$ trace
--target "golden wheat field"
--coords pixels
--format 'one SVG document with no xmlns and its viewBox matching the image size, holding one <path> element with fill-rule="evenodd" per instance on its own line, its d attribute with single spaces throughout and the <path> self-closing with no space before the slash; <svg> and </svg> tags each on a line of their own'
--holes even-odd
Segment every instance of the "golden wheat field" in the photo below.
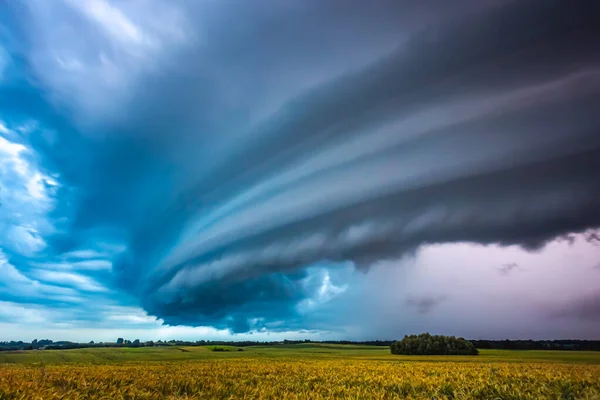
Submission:
<svg viewBox="0 0 600 400">
<path fill-rule="evenodd" d="M 25 399 L 263 399 L 331 399 L 338 398 L 363 399 L 600 399 L 600 365 L 583 365 L 520 363 L 429 362 L 425 361 L 401 362 L 382 360 L 304 359 L 233 358 L 190 361 L 151 362 L 137 362 L 115 365 L 7 365 L 0 367 L 0 400 Z"/>
</svg>

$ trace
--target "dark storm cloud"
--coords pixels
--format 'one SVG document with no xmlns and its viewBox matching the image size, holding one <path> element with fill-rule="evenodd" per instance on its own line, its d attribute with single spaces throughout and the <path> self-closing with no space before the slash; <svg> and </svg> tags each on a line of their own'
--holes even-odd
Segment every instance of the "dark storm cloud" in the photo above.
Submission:
<svg viewBox="0 0 600 400">
<path fill-rule="evenodd" d="M 600 244 L 600 234 L 599 232 L 594 230 L 591 230 L 585 233 L 585 238 L 587 242 L 592 243 L 598 245 Z"/>
<path fill-rule="evenodd" d="M 237 285 L 279 271 L 290 271 L 319 260 L 352 260 L 359 266 L 398 256 L 425 243 L 465 241 L 522 245 L 534 249 L 555 236 L 599 224 L 597 178 L 600 138 L 597 131 L 600 122 L 593 105 L 599 98 L 600 81 L 591 38 L 595 30 L 583 4 L 580 9 L 545 8 L 539 2 L 538 7 L 507 8 L 445 30 L 434 40 L 418 36 L 397 52 L 365 70 L 328 83 L 289 104 L 273 118 L 260 125 L 262 134 L 272 140 L 250 145 L 196 188 L 191 196 L 201 204 L 221 204 L 194 225 L 149 278 L 148 293 L 158 293 L 159 304 L 204 304 L 203 289 L 219 281 Z M 217 303 L 229 308 L 226 300 Z"/>
<path fill-rule="evenodd" d="M 575 243 L 576 239 L 576 235 L 569 233 L 567 234 L 566 234 L 558 236 L 556 240 L 560 242 L 566 242 L 570 245 L 572 245 Z"/>
<path fill-rule="evenodd" d="M 438 306 L 447 298 L 444 296 L 413 296 L 406 299 L 406 305 L 415 309 L 416 309 L 419 314 L 427 314 L 434 310 Z"/>
<path fill-rule="evenodd" d="M 68 222 L 49 241 L 57 253 L 75 248 L 84 243 L 112 239 L 128 247 L 113 266 L 112 283 L 137 297 L 148 312 L 171 324 L 227 326 L 237 331 L 279 320 L 296 320 L 298 304 L 333 289 L 304 268 L 319 262 L 350 262 L 365 269 L 375 262 L 397 258 L 424 244 L 454 242 L 517 244 L 534 250 L 553 238 L 600 225 L 600 113 L 599 3 L 592 1 L 567 2 L 542 0 L 530 2 L 463 2 L 464 9 L 444 2 L 381 2 L 372 6 L 362 2 L 296 4 L 253 7 L 244 14 L 226 3 L 201 7 L 192 4 L 184 14 L 200 19 L 189 42 L 171 51 L 157 70 L 142 71 L 129 80 L 133 64 L 122 63 L 129 90 L 123 95 L 115 88 L 116 112 L 112 107 L 113 94 L 86 81 L 89 91 L 69 93 L 83 82 L 62 80 L 58 91 L 54 74 L 45 71 L 47 92 L 60 91 L 58 106 L 90 119 L 87 136 L 68 136 L 81 122 L 75 121 L 58 137 L 54 148 L 39 148 L 50 157 L 71 144 L 72 158 L 50 158 L 73 190 L 62 195 L 70 201 Z M 93 45 L 109 57 L 122 54 L 100 38 Z M 422 299 L 410 304 L 420 312 L 436 305 Z M 68 15 L 75 27 L 81 23 L 81 16 Z M 93 104 L 78 100 L 83 96 L 95 98 Z"/>
<path fill-rule="evenodd" d="M 507 276 L 514 270 L 516 270 L 520 268 L 520 267 L 517 263 L 513 262 L 505 264 L 501 265 L 503 266 L 498 267 L 498 271 L 501 275 L 506 276 Z"/>
</svg>

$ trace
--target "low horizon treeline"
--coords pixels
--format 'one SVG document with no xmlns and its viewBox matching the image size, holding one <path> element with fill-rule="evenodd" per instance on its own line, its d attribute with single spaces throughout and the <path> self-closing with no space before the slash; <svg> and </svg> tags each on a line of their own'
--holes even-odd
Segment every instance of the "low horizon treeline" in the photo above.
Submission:
<svg viewBox="0 0 600 400">
<path fill-rule="evenodd" d="M 368 345 L 375 346 L 389 346 L 395 341 L 383 341 L 379 340 L 371 341 L 329 341 L 297 340 L 265 341 L 237 341 L 203 340 L 194 341 L 176 340 L 140 341 L 139 339 L 131 340 L 119 338 L 114 342 L 96 342 L 92 341 L 88 342 L 54 341 L 48 339 L 36 340 L 31 342 L 15 341 L 0 341 L 0 351 L 21 350 L 32 350 L 36 349 L 43 350 L 71 349 L 82 348 L 107 347 L 146 347 L 169 346 L 223 346 L 225 345 L 238 347 L 280 345 L 308 343 Z"/>
<path fill-rule="evenodd" d="M 590 351 L 600 351 L 600 340 L 566 340 L 561 340 L 469 340 L 477 349 L 491 349 L 514 350 L 567 350 Z"/>
<path fill-rule="evenodd" d="M 263 341 L 220 341 L 202 340 L 194 341 L 174 340 L 142 341 L 138 339 L 130 340 L 119 338 L 114 342 L 97 342 L 91 341 L 86 343 L 66 341 L 54 341 L 47 339 L 35 340 L 31 342 L 17 341 L 0 341 L 0 351 L 33 350 L 53 350 L 102 347 L 145 347 L 168 346 L 220 346 L 224 345 L 240 347 L 254 346 L 289 345 L 307 343 L 340 345 L 391 346 L 396 340 L 355 341 L 346 340 L 330 341 L 300 340 Z M 564 350 L 587 351 L 600 351 L 600 340 L 468 340 L 478 349 L 523 350 Z"/>
</svg>

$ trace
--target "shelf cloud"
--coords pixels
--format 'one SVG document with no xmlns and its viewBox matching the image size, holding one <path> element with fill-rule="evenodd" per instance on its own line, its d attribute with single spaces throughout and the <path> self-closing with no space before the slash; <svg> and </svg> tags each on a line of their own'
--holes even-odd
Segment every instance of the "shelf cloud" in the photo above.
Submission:
<svg viewBox="0 0 600 400">
<path fill-rule="evenodd" d="M 426 245 L 463 242 L 538 250 L 557 237 L 585 232 L 591 243 L 600 224 L 600 56 L 598 48 L 600 6 L 594 1 L 460 1 L 461 7 L 442 2 L 384 1 L 372 6 L 358 2 L 308 2 L 235 8 L 230 3 L 152 2 L 165 18 L 157 22 L 156 12 L 136 1 L 124 4 L 93 0 L 82 3 L 69 1 L 16 6 L 13 12 L 13 28 L 4 33 L 9 61 L 0 65 L 13 82 L 0 88 L 6 132 L 0 131 L 0 150 L 22 148 L 32 154 L 27 160 L 45 177 L 43 212 L 32 211 L 12 226 L 3 215 L 5 229 L 26 229 L 28 242 L 7 251 L 9 261 L 26 276 L 53 284 L 84 285 L 87 291 L 116 291 L 168 325 L 209 326 L 239 332 L 280 326 L 311 329 L 318 324 L 301 306 L 326 304 L 350 289 L 329 273 L 349 264 L 366 280 L 373 265 L 411 255 Z M 445 296 L 407 299 L 404 305 L 424 315 L 445 301 Z M 36 120 L 37 135 L 8 135 L 30 120 Z M 54 30 L 48 11 L 60 16 L 64 29 Z M 507 276 L 518 264 L 500 263 L 500 272 Z M 584 316 L 593 313 L 587 302 L 578 308 Z"/>
</svg>

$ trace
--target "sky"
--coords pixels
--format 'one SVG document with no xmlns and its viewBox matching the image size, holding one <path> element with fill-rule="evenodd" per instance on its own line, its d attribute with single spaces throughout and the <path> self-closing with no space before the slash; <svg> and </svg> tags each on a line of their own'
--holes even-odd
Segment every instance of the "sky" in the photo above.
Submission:
<svg viewBox="0 0 600 400">
<path fill-rule="evenodd" d="M 0 2 L 0 340 L 32 340 L 115 341 L 117 337 L 146 340 L 398 339 L 407 334 L 427 332 L 479 339 L 600 339 L 600 100 L 600 4 L 594 0 L 572 2 L 553 0 L 301 1 L 29 0 Z"/>
</svg>

